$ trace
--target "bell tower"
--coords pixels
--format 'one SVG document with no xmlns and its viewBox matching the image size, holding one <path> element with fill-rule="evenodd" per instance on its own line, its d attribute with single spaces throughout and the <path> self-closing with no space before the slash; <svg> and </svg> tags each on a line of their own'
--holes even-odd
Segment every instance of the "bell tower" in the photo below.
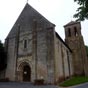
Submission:
<svg viewBox="0 0 88 88">
<path fill-rule="evenodd" d="M 71 22 L 64 26 L 65 32 L 65 41 L 68 46 L 69 46 L 72 51 L 72 56 L 73 60 L 72 58 L 73 63 L 74 75 L 88 75 L 88 71 L 86 67 L 88 62 L 87 59 L 87 57 L 84 43 L 82 34 L 81 33 L 81 26 L 80 22 L 71 21 Z"/>
</svg>

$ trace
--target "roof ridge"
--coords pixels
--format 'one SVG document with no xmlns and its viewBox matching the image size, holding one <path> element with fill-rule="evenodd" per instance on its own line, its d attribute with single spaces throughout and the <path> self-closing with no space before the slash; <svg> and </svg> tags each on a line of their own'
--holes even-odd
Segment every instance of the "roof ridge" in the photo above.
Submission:
<svg viewBox="0 0 88 88">
<path fill-rule="evenodd" d="M 64 27 L 75 24 L 80 23 L 76 21 L 71 21 L 65 25 L 64 26 Z"/>
</svg>

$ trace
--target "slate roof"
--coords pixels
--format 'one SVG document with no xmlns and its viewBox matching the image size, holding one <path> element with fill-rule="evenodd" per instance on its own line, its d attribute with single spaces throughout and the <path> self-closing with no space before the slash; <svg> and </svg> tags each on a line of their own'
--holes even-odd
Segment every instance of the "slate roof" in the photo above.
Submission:
<svg viewBox="0 0 88 88">
<path fill-rule="evenodd" d="M 70 50 L 71 53 L 72 51 L 69 47 L 62 39 L 56 31 L 55 33 L 57 38 Z"/>
<path fill-rule="evenodd" d="M 49 21 L 37 11 L 27 3 L 24 8 L 17 20 L 9 33 L 7 37 L 7 38 L 10 37 L 8 38 L 13 37 L 16 35 L 17 31 L 18 27 L 19 29 L 18 24 L 20 26 L 20 30 L 21 32 L 28 31 L 32 30 L 33 26 L 33 20 L 36 19 L 39 25 L 40 23 L 41 27 L 45 28 L 46 26 L 46 28 L 51 27 L 55 27 L 55 25 Z"/>
<path fill-rule="evenodd" d="M 80 22 L 72 21 L 70 22 L 65 25 L 64 26 L 64 27 L 68 26 L 79 23 Z"/>
</svg>

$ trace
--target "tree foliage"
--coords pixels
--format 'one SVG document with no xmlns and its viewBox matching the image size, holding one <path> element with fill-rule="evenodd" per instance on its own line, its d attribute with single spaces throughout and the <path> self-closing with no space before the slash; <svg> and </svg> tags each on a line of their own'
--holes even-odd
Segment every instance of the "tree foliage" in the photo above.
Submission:
<svg viewBox="0 0 88 88">
<path fill-rule="evenodd" d="M 88 19 L 88 0 L 73 0 L 76 2 L 81 6 L 77 9 L 77 13 L 73 16 L 78 19 L 76 20 L 78 21 L 82 21 L 86 19 Z"/>
<path fill-rule="evenodd" d="M 6 57 L 6 53 L 4 49 L 3 42 L 2 44 L 0 40 L 0 71 L 4 70 L 6 67 L 6 59 L 7 61 Z"/>
</svg>

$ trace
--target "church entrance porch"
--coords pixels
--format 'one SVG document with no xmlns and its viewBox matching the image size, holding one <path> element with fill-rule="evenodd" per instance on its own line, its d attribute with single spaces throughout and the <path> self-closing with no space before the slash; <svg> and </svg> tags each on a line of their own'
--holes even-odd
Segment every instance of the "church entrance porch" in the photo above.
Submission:
<svg viewBox="0 0 88 88">
<path fill-rule="evenodd" d="M 23 68 L 23 81 L 27 81 L 25 82 L 29 81 L 30 83 L 31 79 L 31 68 L 27 65 L 26 64 Z"/>
<path fill-rule="evenodd" d="M 24 62 L 22 62 L 18 67 L 18 72 L 17 70 L 18 76 L 17 75 L 18 81 L 31 82 L 31 68 L 29 64 L 30 63 Z"/>
</svg>

